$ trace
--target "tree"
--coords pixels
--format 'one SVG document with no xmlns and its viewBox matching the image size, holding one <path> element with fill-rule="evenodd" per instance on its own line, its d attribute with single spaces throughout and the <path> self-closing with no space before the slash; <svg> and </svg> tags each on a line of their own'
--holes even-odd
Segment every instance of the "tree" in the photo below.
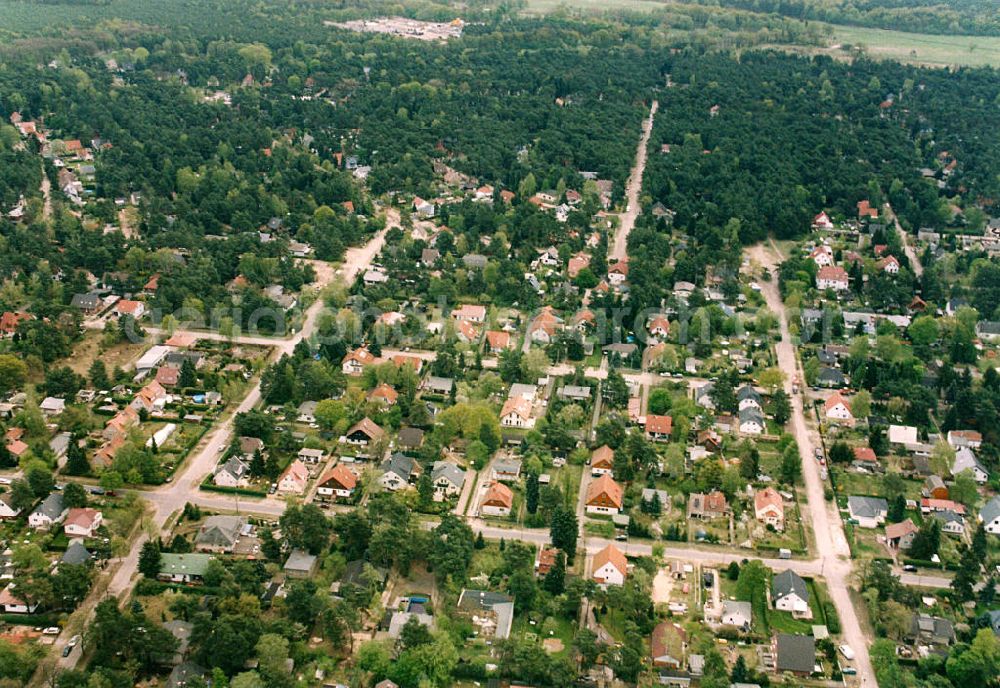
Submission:
<svg viewBox="0 0 1000 688">
<path fill-rule="evenodd" d="M 773 415 L 775 421 L 779 426 L 783 426 L 787 423 L 791 416 L 791 405 L 787 394 L 783 389 L 779 389 L 772 395 Z"/>
<path fill-rule="evenodd" d="M 893 523 L 898 523 L 903 521 L 905 517 L 906 507 L 906 499 L 904 494 L 898 494 L 890 501 L 887 515 L 887 519 Z"/>
<path fill-rule="evenodd" d="M 801 460 L 797 444 L 793 442 L 786 447 L 782 453 L 781 474 L 781 478 L 783 482 L 789 485 L 794 485 L 799 479 L 801 472 Z"/>
<path fill-rule="evenodd" d="M 315 624 L 317 618 L 324 608 L 324 599 L 318 596 L 316 584 L 310 580 L 301 580 L 293 583 L 288 590 L 285 602 L 288 616 L 291 620 L 310 628 Z"/>
<path fill-rule="evenodd" d="M 973 511 L 979 500 L 979 496 L 978 487 L 973 476 L 971 469 L 965 469 L 957 474 L 953 479 L 953 483 L 949 491 L 951 499 L 964 505 Z"/>
<path fill-rule="evenodd" d="M 860 389 L 851 401 L 851 411 L 855 418 L 860 419 L 865 419 L 870 415 L 871 409 L 871 394 L 865 389 Z"/>
<path fill-rule="evenodd" d="M 913 540 L 910 549 L 910 556 L 915 559 L 927 561 L 931 560 L 933 556 L 937 554 L 940 546 L 940 540 L 941 536 L 940 527 L 940 521 L 933 518 L 926 518 L 923 522 L 918 532 L 914 534 Z"/>
<path fill-rule="evenodd" d="M 557 507 L 553 513 L 550 529 L 550 535 L 553 546 L 565 552 L 568 561 L 571 565 L 575 557 L 578 533 L 578 527 L 576 515 L 571 509 L 563 507 Z"/>
<path fill-rule="evenodd" d="M 36 497 L 30 485 L 24 480 L 14 479 L 10 485 L 11 505 L 15 510 L 24 511 L 30 509 L 36 501 Z"/>
<path fill-rule="evenodd" d="M 829 451 L 829 459 L 831 463 L 840 464 L 851 463 L 854 459 L 854 453 L 850 446 L 844 441 L 838 440 L 831 445 Z"/>
<path fill-rule="evenodd" d="M 75 438 L 71 438 L 67 449 L 65 471 L 68 475 L 79 476 L 83 476 L 89 474 L 90 470 L 90 466 L 83 448 Z"/>
<path fill-rule="evenodd" d="M 275 686 L 290 685 L 292 680 L 286 669 L 286 663 L 289 657 L 289 643 L 287 639 L 275 633 L 267 633 L 260 636 L 255 648 L 258 658 L 258 669 L 267 686 Z"/>
<path fill-rule="evenodd" d="M 622 375 L 615 368 L 609 371 L 607 378 L 602 384 L 601 391 L 603 400 L 612 408 L 624 408 L 628 402 L 629 394 L 627 383 Z"/>
<path fill-rule="evenodd" d="M 305 550 L 314 555 L 319 554 L 327 544 L 332 530 L 332 525 L 320 508 L 313 504 L 290 505 L 278 520 L 285 540 L 291 547 Z"/>
<path fill-rule="evenodd" d="M 147 578 L 152 579 L 156 579 L 161 569 L 162 556 L 159 543 L 153 540 L 147 540 L 143 545 L 140 551 L 140 555 L 138 567 L 140 572 Z"/>
<path fill-rule="evenodd" d="M 106 390 L 110 388 L 111 384 L 109 379 L 104 361 L 100 358 L 96 358 L 88 369 L 88 376 L 92 386 L 97 390 Z"/>
<path fill-rule="evenodd" d="M 185 357 L 181 366 L 178 382 L 181 388 L 191 388 L 197 386 L 197 372 L 195 367 L 190 358 Z"/>
<path fill-rule="evenodd" d="M 124 481 L 120 473 L 114 470 L 104 470 L 100 476 L 100 485 L 106 492 L 113 493 L 124 485 Z"/>
<path fill-rule="evenodd" d="M 65 506 L 69 508 L 80 508 L 87 506 L 87 495 L 86 491 L 80 484 L 73 482 L 68 482 L 63 489 L 63 501 Z"/>
<path fill-rule="evenodd" d="M 543 582 L 543 588 L 552 595 L 558 595 L 562 594 L 565 588 L 566 560 L 565 554 L 561 551 L 556 554 L 556 559 L 552 566 L 546 575 Z"/>
<path fill-rule="evenodd" d="M 951 582 L 952 596 L 958 602 L 963 603 L 973 599 L 973 587 L 978 580 L 981 569 L 976 554 L 971 547 L 965 547 L 962 552 L 959 568 Z"/>
<path fill-rule="evenodd" d="M 48 468 L 38 463 L 34 463 L 25 470 L 25 476 L 30 487 L 36 497 L 41 498 L 46 496 L 53 491 L 55 485 L 52 473 Z"/>
<path fill-rule="evenodd" d="M 982 686 L 995 685 L 997 677 L 1000 673 L 1000 643 L 990 628 L 980 628 L 970 646 L 956 645 L 946 661 L 946 673 L 954 686 Z"/>
<path fill-rule="evenodd" d="M 539 499 L 539 485 L 538 474 L 531 472 L 527 475 L 525 494 L 525 503 L 526 509 L 529 514 L 534 514 L 537 512 Z"/>
<path fill-rule="evenodd" d="M 27 379 L 28 369 L 24 361 L 12 354 L 0 354 L 0 394 L 4 394 L 21 388 Z"/>
<path fill-rule="evenodd" d="M 740 475 L 747 480 L 755 480 L 759 472 L 760 452 L 756 446 L 751 446 L 742 459 L 741 457 L 740 470 Z"/>
</svg>

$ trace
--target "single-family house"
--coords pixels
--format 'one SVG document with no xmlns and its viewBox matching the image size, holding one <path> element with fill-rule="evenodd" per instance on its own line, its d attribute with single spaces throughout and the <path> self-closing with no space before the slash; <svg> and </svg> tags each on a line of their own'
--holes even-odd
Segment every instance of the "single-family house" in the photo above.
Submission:
<svg viewBox="0 0 1000 688">
<path fill-rule="evenodd" d="M 366 366 L 376 363 L 379 360 L 365 347 L 360 347 L 347 353 L 342 361 L 342 372 L 346 375 L 350 375 L 354 376 L 362 374 Z"/>
<path fill-rule="evenodd" d="M 317 570 L 319 561 L 317 556 L 301 549 L 296 548 L 291 551 L 288 558 L 283 566 L 283 570 L 287 578 L 296 579 L 307 579 L 312 577 Z"/>
<path fill-rule="evenodd" d="M 784 513 L 783 500 L 780 494 L 772 487 L 769 486 L 757 491 L 754 496 L 755 515 L 756 521 L 772 526 L 779 531 L 783 531 L 784 523 Z"/>
<path fill-rule="evenodd" d="M 323 462 L 326 455 L 323 449 L 306 448 L 300 449 L 297 455 L 298 460 L 305 464 L 315 466 Z"/>
<path fill-rule="evenodd" d="M 672 417 L 668 415 L 647 414 L 646 418 L 645 429 L 645 433 L 648 438 L 657 441 L 669 441 L 672 430 Z"/>
<path fill-rule="evenodd" d="M 475 631 L 479 637 L 505 639 L 510 635 L 514 614 L 514 602 L 512 598 L 501 593 L 478 590 L 464 589 L 460 595 L 457 608 L 459 614 L 469 619 Z"/>
<path fill-rule="evenodd" d="M 48 417 L 53 417 L 62 413 L 65 409 L 66 404 L 65 399 L 53 397 L 47 397 L 39 404 L 39 408 L 44 415 Z"/>
<path fill-rule="evenodd" d="M 532 405 L 530 401 L 519 397 L 513 397 L 506 400 L 500 414 L 500 422 L 502 426 L 516 428 L 529 428 L 534 426 L 534 420 L 531 416 Z"/>
<path fill-rule="evenodd" d="M 289 464 L 279 477 L 277 481 L 277 491 L 286 494 L 293 494 L 300 495 L 304 493 L 308 485 L 309 473 L 308 467 L 302 462 L 296 458 Z"/>
<path fill-rule="evenodd" d="M 720 623 L 725 626 L 733 626 L 745 632 L 750 630 L 752 622 L 752 605 L 749 601 L 723 600 Z"/>
<path fill-rule="evenodd" d="M 834 256 L 832 248 L 828 245 L 824 244 L 820 244 L 813 249 L 809 256 L 809 258 L 815 262 L 817 266 L 821 267 L 831 266 L 834 261 Z"/>
<path fill-rule="evenodd" d="M 502 483 L 495 480 L 488 487 L 482 500 L 480 510 L 483 515 L 499 517 L 505 517 L 510 514 L 513 504 L 513 494 L 512 490 Z"/>
<path fill-rule="evenodd" d="M 406 488 L 418 478 L 420 473 L 420 465 L 412 458 L 400 452 L 396 452 L 382 462 L 380 466 L 382 474 L 378 479 L 379 484 L 389 491 L 396 491 Z"/>
<path fill-rule="evenodd" d="M 16 584 L 11 581 L 0 593 L 0 608 L 4 613 L 11 614 L 31 614 L 35 612 L 39 606 L 39 602 L 31 603 L 27 602 L 15 593 Z"/>
<path fill-rule="evenodd" d="M 816 654 L 815 649 L 815 638 L 811 636 L 784 634 L 777 634 L 772 651 L 775 656 L 775 669 L 779 672 L 788 672 L 800 676 L 807 676 L 813 673 L 815 665 Z"/>
<path fill-rule="evenodd" d="M 502 456 L 493 461 L 493 479 L 503 482 L 517 482 L 520 478 L 522 462 L 519 458 Z"/>
<path fill-rule="evenodd" d="M 195 536 L 195 549 L 202 552 L 230 553 L 234 551 L 246 522 L 244 517 L 236 515 L 214 515 L 206 518 Z"/>
<path fill-rule="evenodd" d="M 368 393 L 367 400 L 368 402 L 377 404 L 386 407 L 392 406 L 397 402 L 398 394 L 393 387 L 384 382 L 379 384 Z"/>
<path fill-rule="evenodd" d="M 913 616 L 909 632 L 904 638 L 913 642 L 933 646 L 949 646 L 955 641 L 956 637 L 953 625 L 949 620 L 919 613 Z"/>
<path fill-rule="evenodd" d="M 176 554 L 172 553 L 162 553 L 160 560 L 160 570 L 157 578 L 163 581 L 178 583 L 187 583 L 200 582 L 206 573 L 209 563 L 215 558 L 211 554 L 195 553 Z"/>
<path fill-rule="evenodd" d="M 457 465 L 451 462 L 442 460 L 433 463 L 431 473 L 431 480 L 434 487 L 434 501 L 443 501 L 460 495 L 465 481 L 466 473 Z"/>
<path fill-rule="evenodd" d="M 650 641 L 652 667 L 659 669 L 680 669 L 683 664 L 686 645 L 687 634 L 679 624 L 671 621 L 664 621 L 653 628 Z"/>
<path fill-rule="evenodd" d="M 740 387 L 736 393 L 738 405 L 738 410 L 742 411 L 746 409 L 754 409 L 763 414 L 763 404 L 761 396 L 758 391 L 748 384 Z"/>
<path fill-rule="evenodd" d="M 846 399 L 839 392 L 835 392 L 824 402 L 824 416 L 827 420 L 836 424 L 852 427 L 855 419 Z"/>
<path fill-rule="evenodd" d="M 766 427 L 765 419 L 761 411 L 752 407 L 739 411 L 738 418 L 738 424 L 739 432 L 743 434 L 754 435 L 759 435 L 763 433 Z"/>
<path fill-rule="evenodd" d="M 75 537 L 92 538 L 103 523 L 103 515 L 101 511 L 90 508 L 72 508 L 68 512 L 63 524 L 64 528 L 64 533 L 71 538 Z"/>
<path fill-rule="evenodd" d="M 908 518 L 900 523 L 893 523 L 885 526 L 885 533 L 887 545 L 891 548 L 902 551 L 910 550 L 914 537 L 918 529 L 911 519 Z"/>
<path fill-rule="evenodd" d="M 69 509 L 65 506 L 62 493 L 57 491 L 51 493 L 29 514 L 28 521 L 29 526 L 34 529 L 48 530 L 54 525 L 62 522 L 68 513 Z"/>
<path fill-rule="evenodd" d="M 349 428 L 345 435 L 343 441 L 352 445 L 365 446 L 382 440 L 385 436 L 385 431 L 370 419 L 366 417 Z"/>
<path fill-rule="evenodd" d="M 593 451 L 591 458 L 590 466 L 592 475 L 596 477 L 600 475 L 613 473 L 614 464 L 614 451 L 607 445 L 603 445 Z"/>
<path fill-rule="evenodd" d="M 947 441 L 953 448 L 966 447 L 973 449 L 977 449 L 981 447 L 982 441 L 982 436 L 980 432 L 971 430 L 950 430 L 947 435 Z"/>
<path fill-rule="evenodd" d="M 512 342 L 510 333 L 503 331 L 493 330 L 489 330 L 485 333 L 488 350 L 492 353 L 498 354 L 511 348 Z"/>
<path fill-rule="evenodd" d="M 729 515 L 731 511 L 725 496 L 722 492 L 716 490 L 707 494 L 699 493 L 691 493 L 689 497 L 687 513 L 688 518 L 693 518 L 706 520 L 725 517 Z"/>
<path fill-rule="evenodd" d="M 218 466 L 213 477 L 213 483 L 218 486 L 223 487 L 244 487 L 248 485 L 250 476 L 249 465 L 247 462 L 236 456 L 232 456 L 225 462 Z"/>
<path fill-rule="evenodd" d="M 605 474 L 592 481 L 588 487 L 586 495 L 586 513 L 617 515 L 623 506 L 623 488 L 615 482 L 610 475 Z"/>
<path fill-rule="evenodd" d="M 850 518 L 856 521 L 859 527 L 868 528 L 875 528 L 884 523 L 888 509 L 888 505 L 886 499 L 864 496 L 857 496 L 853 495 L 848 497 L 848 509 Z"/>
<path fill-rule="evenodd" d="M 816 281 L 816 285 L 818 289 L 823 290 L 831 289 L 835 291 L 847 291 L 849 288 L 849 276 L 845 269 L 839 266 L 828 265 L 820 268 L 817 274 Z"/>
<path fill-rule="evenodd" d="M 775 609 L 791 612 L 798 617 L 811 616 L 809 601 L 810 594 L 806 582 L 794 571 L 790 569 L 773 576 L 771 596 Z"/>
<path fill-rule="evenodd" d="M 344 463 L 338 463 L 327 469 L 318 481 L 316 493 L 318 497 L 326 500 L 337 499 L 348 499 L 352 497 L 358 481 L 357 477 Z"/>
<path fill-rule="evenodd" d="M 451 317 L 456 320 L 477 323 L 481 323 L 485 321 L 486 315 L 486 307 L 482 305 L 464 304 L 459 307 L 452 310 Z"/>
<path fill-rule="evenodd" d="M 967 446 L 961 446 L 955 452 L 955 456 L 951 468 L 951 472 L 952 476 L 956 476 L 964 471 L 969 471 L 976 482 L 980 484 L 985 484 L 989 478 L 989 474 L 985 467 L 980 463 L 972 449 Z"/>
<path fill-rule="evenodd" d="M 979 513 L 979 520 L 983 525 L 985 531 L 992 534 L 1000 535 L 1000 495 L 996 495 L 983 506 Z"/>
<path fill-rule="evenodd" d="M 612 585 L 622 585 L 628 574 L 628 566 L 626 556 L 614 544 L 610 543 L 594 555 L 592 566 L 592 577 L 594 581 L 603 586 Z"/>
</svg>

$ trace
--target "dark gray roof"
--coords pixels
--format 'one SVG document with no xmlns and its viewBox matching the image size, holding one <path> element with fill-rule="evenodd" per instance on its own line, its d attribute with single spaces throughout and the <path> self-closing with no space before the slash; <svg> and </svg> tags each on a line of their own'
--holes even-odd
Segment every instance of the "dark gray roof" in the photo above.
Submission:
<svg viewBox="0 0 1000 688">
<path fill-rule="evenodd" d="M 418 447 L 423 443 L 424 431 L 413 427 L 404 427 L 399 430 L 397 437 L 397 444 L 402 447 L 407 448 L 414 448 Z"/>
<path fill-rule="evenodd" d="M 36 507 L 32 513 L 36 513 L 43 514 L 53 521 L 58 519 L 62 514 L 65 509 L 62 493 L 57 491 L 51 493 Z"/>
<path fill-rule="evenodd" d="M 86 310 L 91 310 L 97 308 L 101 302 L 100 295 L 93 293 L 89 293 L 87 294 L 74 294 L 71 301 L 71 306 L 75 308 Z"/>
<path fill-rule="evenodd" d="M 765 426 L 765 419 L 761 412 L 756 407 L 748 407 L 743 409 L 739 413 L 739 422 L 742 423 L 750 421 L 755 421 L 763 427 Z"/>
<path fill-rule="evenodd" d="M 60 559 L 60 563 L 75 565 L 87 563 L 93 557 L 81 542 L 77 541 L 70 544 Z"/>
<path fill-rule="evenodd" d="M 880 513 L 883 514 L 888 511 L 888 504 L 885 499 L 865 496 L 848 496 L 848 503 L 850 511 L 853 515 L 871 518 L 876 518 Z"/>
<path fill-rule="evenodd" d="M 809 599 L 809 590 L 804 580 L 794 571 L 790 569 L 774 576 L 772 583 L 772 598 L 777 601 L 793 593 L 797 595 L 804 601 L 808 603 Z"/>
<path fill-rule="evenodd" d="M 392 471 L 403 479 L 408 481 L 416 466 L 415 460 L 401 453 L 397 452 L 381 463 L 380 468 L 383 472 L 387 472 Z"/>
<path fill-rule="evenodd" d="M 984 505 L 980 511 L 980 515 L 984 523 L 988 524 L 1000 517 L 1000 495 L 997 495 Z"/>
<path fill-rule="evenodd" d="M 438 461 L 433 464 L 431 477 L 433 482 L 437 482 L 440 478 L 444 477 L 451 483 L 457 487 L 462 487 L 465 477 L 465 472 L 454 463 L 446 461 Z"/>
<path fill-rule="evenodd" d="M 812 673 L 815 663 L 815 640 L 812 636 L 777 634 L 777 652 L 776 667 L 778 671 L 790 671 L 808 674 Z"/>
<path fill-rule="evenodd" d="M 340 578 L 342 585 L 350 585 L 363 586 L 367 584 L 363 574 L 367 568 L 374 570 L 376 577 L 381 584 L 385 582 L 388 572 L 382 568 L 372 566 L 368 562 L 359 559 L 347 563 L 344 573 Z"/>
<path fill-rule="evenodd" d="M 760 403 L 761 397 L 759 393 L 750 385 L 742 385 L 737 391 L 737 397 L 738 401 L 750 399 Z"/>
</svg>

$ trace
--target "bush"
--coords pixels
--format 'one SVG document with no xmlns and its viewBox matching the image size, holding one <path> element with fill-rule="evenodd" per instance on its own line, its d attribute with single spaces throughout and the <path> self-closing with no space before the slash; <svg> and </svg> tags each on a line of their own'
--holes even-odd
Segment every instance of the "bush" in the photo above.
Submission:
<svg viewBox="0 0 1000 688">
<path fill-rule="evenodd" d="M 230 494 L 236 494 L 262 498 L 267 497 L 267 492 L 263 490 L 259 490 L 248 488 L 219 486 L 207 480 L 201 484 L 200 489 L 208 491 Z"/>
</svg>

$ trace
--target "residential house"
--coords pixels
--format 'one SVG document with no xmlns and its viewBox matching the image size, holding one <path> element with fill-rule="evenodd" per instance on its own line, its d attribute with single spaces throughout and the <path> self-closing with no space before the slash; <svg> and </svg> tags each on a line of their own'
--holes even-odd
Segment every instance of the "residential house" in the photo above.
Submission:
<svg viewBox="0 0 1000 688">
<path fill-rule="evenodd" d="M 532 428 L 535 420 L 531 417 L 532 403 L 522 398 L 508 398 L 505 402 L 500 415 L 500 422 L 503 427 L 524 428 Z"/>
<path fill-rule="evenodd" d="M 971 430 L 950 430 L 947 435 L 947 442 L 954 448 L 967 447 L 971 449 L 977 449 L 981 447 L 982 441 L 982 436 L 980 432 Z"/>
<path fill-rule="evenodd" d="M 0 608 L 4 613 L 11 614 L 33 614 L 37 609 L 39 605 L 37 602 L 33 603 L 27 602 L 15 593 L 16 584 L 11 581 L 0 593 Z"/>
<path fill-rule="evenodd" d="M 499 457 L 493 463 L 493 479 L 504 482 L 516 482 L 519 480 L 522 466 L 522 460 L 512 457 Z"/>
<path fill-rule="evenodd" d="M 282 569 L 288 579 L 307 579 L 312 577 L 317 570 L 319 561 L 317 556 L 301 549 L 296 548 L 291 551 Z"/>
<path fill-rule="evenodd" d="M 422 446 L 424 438 L 424 433 L 422 429 L 411 427 L 403 427 L 398 430 L 395 445 L 401 449 L 406 450 L 417 450 Z"/>
<path fill-rule="evenodd" d="M 739 432 L 743 434 L 755 435 L 759 435 L 763 433 L 766 427 L 766 423 L 763 414 L 755 408 L 751 407 L 740 411 L 738 415 L 738 424 Z"/>
<path fill-rule="evenodd" d="M 586 496 L 586 513 L 617 515 L 623 506 L 623 488 L 615 482 L 610 475 L 605 474 L 591 482 L 588 486 Z"/>
<path fill-rule="evenodd" d="M 989 478 L 989 474 L 985 467 L 979 462 L 972 449 L 967 446 L 961 446 L 956 450 L 954 460 L 951 467 L 951 472 L 952 476 L 956 476 L 964 471 L 969 471 L 976 482 L 980 484 L 985 484 Z"/>
<path fill-rule="evenodd" d="M 651 336 L 666 338 L 669 334 L 670 328 L 670 324 L 666 317 L 661 315 L 657 315 L 650 320 L 647 326 L 647 330 Z"/>
<path fill-rule="evenodd" d="M 323 462 L 326 455 L 323 449 L 301 448 L 297 455 L 298 460 L 305 464 L 309 465 L 316 466 Z"/>
<path fill-rule="evenodd" d="M 464 304 L 457 308 L 452 310 L 451 316 L 454 320 L 471 322 L 476 323 L 481 323 L 485 321 L 486 315 L 486 307 L 481 305 Z"/>
<path fill-rule="evenodd" d="M 645 433 L 648 438 L 655 441 L 669 441 L 672 430 L 672 417 L 668 415 L 663 415 L 649 414 L 646 416 Z"/>
<path fill-rule="evenodd" d="M 832 248 L 828 245 L 824 244 L 820 244 L 814 248 L 808 257 L 812 260 L 821 268 L 833 265 L 834 261 L 834 256 Z"/>
<path fill-rule="evenodd" d="M 224 463 L 218 466 L 213 477 L 213 483 L 218 486 L 223 487 L 246 487 L 249 483 L 250 476 L 249 465 L 247 462 L 236 456 L 232 456 Z"/>
<path fill-rule="evenodd" d="M 384 407 L 388 407 L 392 406 L 397 402 L 398 394 L 393 387 L 383 382 L 378 385 L 370 391 L 367 397 L 367 402 L 379 404 Z"/>
<path fill-rule="evenodd" d="M 31 513 L 28 518 L 28 525 L 33 529 L 49 530 L 53 525 L 61 523 L 68 513 L 69 509 L 65 506 L 62 493 L 57 491 L 49 494 Z"/>
<path fill-rule="evenodd" d="M 512 490 L 502 483 L 498 481 L 493 481 L 489 486 L 483 498 L 480 509 L 481 513 L 487 516 L 504 517 L 509 516 L 513 505 L 513 494 Z"/>
<path fill-rule="evenodd" d="M 411 484 L 415 482 L 421 471 L 420 466 L 414 459 L 396 451 L 381 463 L 380 469 L 383 473 L 377 480 L 386 490 L 395 491 L 407 488 Z"/>
<path fill-rule="evenodd" d="M 784 513 L 783 500 L 780 494 L 772 487 L 769 486 L 757 491 L 754 497 L 755 515 L 756 521 L 772 526 L 778 531 L 783 531 L 784 527 Z"/>
<path fill-rule="evenodd" d="M 426 392 L 442 395 L 449 395 L 455 387 L 455 381 L 451 378 L 430 375 L 421 384 L 421 389 Z"/>
<path fill-rule="evenodd" d="M 894 256 L 890 255 L 883 258 L 877 264 L 878 269 L 888 274 L 894 275 L 899 273 L 900 267 L 900 263 Z"/>
<path fill-rule="evenodd" d="M 594 555 L 592 566 L 592 577 L 594 581 L 603 586 L 612 585 L 623 585 L 628 573 L 628 566 L 626 556 L 614 544 L 610 543 Z"/>
<path fill-rule="evenodd" d="M 962 536 L 965 532 L 965 521 L 963 516 L 952 510 L 944 510 L 932 513 L 930 516 L 936 520 L 941 524 L 941 531 L 953 535 Z"/>
<path fill-rule="evenodd" d="M 691 493 L 689 497 L 687 513 L 688 518 L 694 518 L 707 520 L 717 518 L 727 517 L 731 512 L 725 496 L 721 491 L 714 491 L 707 494 L 697 493 Z"/>
<path fill-rule="evenodd" d="M 849 427 L 853 427 L 855 419 L 846 399 L 839 392 L 835 392 L 824 402 L 824 417 L 831 422 Z"/>
<path fill-rule="evenodd" d="M 809 602 L 810 595 L 806 582 L 794 571 L 790 569 L 773 576 L 771 596 L 775 609 L 791 612 L 797 617 L 811 617 Z"/>
<path fill-rule="evenodd" d="M 354 376 L 362 374 L 366 366 L 377 363 L 378 359 L 365 347 L 361 347 L 348 353 L 342 361 L 342 372 L 346 375 L 350 375 Z"/>
<path fill-rule="evenodd" d="M 215 515 L 206 518 L 195 537 L 195 549 L 202 552 L 233 553 L 246 522 L 244 517 L 236 515 Z"/>
<path fill-rule="evenodd" d="M 687 643 L 687 634 L 679 624 L 669 621 L 664 621 L 653 628 L 650 641 L 651 657 L 653 667 L 659 669 L 678 669 L 683 666 L 685 650 Z"/>
<path fill-rule="evenodd" d="M 868 528 L 876 528 L 884 522 L 887 515 L 888 505 L 886 499 L 853 495 L 848 497 L 848 509 L 850 518 L 856 521 L 859 527 Z"/>
<path fill-rule="evenodd" d="M 308 483 L 309 471 L 306 465 L 296 458 L 287 467 L 279 477 L 277 481 L 277 491 L 283 493 L 300 495 L 305 493 Z"/>
<path fill-rule="evenodd" d="M 512 348 L 512 343 L 510 333 L 502 331 L 492 330 L 488 330 L 485 334 L 488 348 L 491 353 L 499 354 Z"/>
<path fill-rule="evenodd" d="M 732 626 L 736 627 L 744 632 L 748 632 L 752 624 L 752 605 L 749 601 L 723 600 L 720 623 L 725 626 Z"/>
<path fill-rule="evenodd" d="M 736 394 L 738 406 L 738 410 L 741 411 L 748 409 L 754 409 L 763 414 L 763 404 L 761 396 L 751 385 L 743 385 L 738 389 Z"/>
<path fill-rule="evenodd" d="M 607 445 L 603 445 L 593 451 L 591 458 L 590 466 L 592 475 L 596 477 L 605 474 L 612 474 L 614 465 L 614 451 Z"/>
<path fill-rule="evenodd" d="M 157 383 L 166 388 L 170 387 L 174 387 L 179 383 L 181 371 L 179 368 L 171 366 L 160 366 L 157 370 L 154 378 Z"/>
<path fill-rule="evenodd" d="M 514 600 L 505 594 L 486 591 L 462 589 L 457 606 L 457 611 L 470 620 L 477 634 L 481 637 L 503 639 L 509 637 L 514 615 Z"/>
<path fill-rule="evenodd" d="M 917 527 L 909 517 L 900 523 L 893 523 L 885 526 L 885 532 L 887 545 L 892 549 L 903 551 L 909 550 L 912 544 L 914 536 L 918 531 Z"/>
<path fill-rule="evenodd" d="M 187 583 L 200 582 L 207 570 L 209 564 L 215 557 L 210 554 L 190 553 L 181 554 L 163 553 L 160 559 L 160 568 L 158 580 L 177 583 Z"/>
<path fill-rule="evenodd" d="M 815 665 L 815 638 L 811 636 L 783 634 L 777 634 L 772 651 L 775 656 L 775 669 L 779 672 L 788 672 L 800 676 L 807 676 L 813 673 Z"/>
<path fill-rule="evenodd" d="M 431 478 L 434 489 L 434 501 L 443 501 L 460 495 L 465 481 L 466 473 L 457 465 L 448 461 L 437 461 L 432 465 Z"/>
<path fill-rule="evenodd" d="M 838 292 L 847 291 L 849 288 L 849 275 L 843 267 L 828 265 L 820 268 L 817 274 L 816 281 L 816 285 L 819 290 L 824 290 L 831 289 Z"/>
<path fill-rule="evenodd" d="M 880 466 L 878 459 L 873 449 L 869 447 L 854 447 L 853 452 L 854 458 L 851 464 L 855 467 L 871 471 L 879 470 Z"/>
<path fill-rule="evenodd" d="M 343 463 L 338 463 L 326 470 L 318 481 L 316 495 L 324 500 L 337 499 L 349 499 L 353 496 L 358 480 L 356 475 Z"/>
<path fill-rule="evenodd" d="M 164 387 L 154 380 L 146 384 L 136 395 L 130 403 L 130 407 L 139 412 L 144 410 L 148 413 L 159 412 L 163 411 L 168 399 L 168 395 Z"/>
<path fill-rule="evenodd" d="M 385 437 L 385 431 L 370 419 L 366 417 L 348 429 L 343 439 L 347 443 L 366 447 L 370 444 L 375 443 L 381 440 Z"/>
<path fill-rule="evenodd" d="M 145 313 L 145 304 L 140 301 L 121 299 L 115 304 L 114 313 L 118 316 L 130 316 L 138 321 Z"/>
<path fill-rule="evenodd" d="M 830 230 L 834 228 L 834 224 L 833 223 L 825 211 L 822 211 L 814 217 L 811 228 L 825 230 Z"/>
<path fill-rule="evenodd" d="M 590 399 L 592 390 L 589 386 L 571 385 L 564 385 L 558 389 L 557 396 L 561 399 L 573 401 L 580 401 L 584 402 Z"/>
<path fill-rule="evenodd" d="M 103 522 L 103 515 L 101 511 L 90 508 L 73 508 L 68 511 L 64 523 L 64 533 L 69 537 L 93 538 Z"/>
<path fill-rule="evenodd" d="M 925 645 L 936 646 L 948 646 L 955 642 L 956 637 L 953 625 L 949 620 L 919 613 L 913 616 L 909 633 L 904 637 L 908 640 Z"/>
<path fill-rule="evenodd" d="M 95 293 L 89 293 L 85 294 L 77 293 L 71 298 L 71 307 L 78 309 L 85 315 L 94 315 L 100 310 L 103 304 L 102 300 L 99 294 Z"/>
<path fill-rule="evenodd" d="M 20 514 L 22 510 L 14 507 L 11 492 L 5 492 L 0 495 L 0 520 L 7 520 L 15 518 Z"/>
<path fill-rule="evenodd" d="M 25 312 L 15 312 L 7 311 L 0 314 L 0 337 L 11 337 L 16 333 L 19 326 L 22 322 L 30 320 L 35 316 Z"/>
<path fill-rule="evenodd" d="M 983 506 L 979 513 L 979 520 L 983 525 L 984 530 L 989 533 L 996 535 L 1000 535 L 1000 495 L 996 495 Z"/>
<path fill-rule="evenodd" d="M 40 411 L 47 417 L 52 417 L 60 415 L 65 409 L 66 404 L 65 399 L 53 397 L 46 397 L 39 405 Z"/>
</svg>

